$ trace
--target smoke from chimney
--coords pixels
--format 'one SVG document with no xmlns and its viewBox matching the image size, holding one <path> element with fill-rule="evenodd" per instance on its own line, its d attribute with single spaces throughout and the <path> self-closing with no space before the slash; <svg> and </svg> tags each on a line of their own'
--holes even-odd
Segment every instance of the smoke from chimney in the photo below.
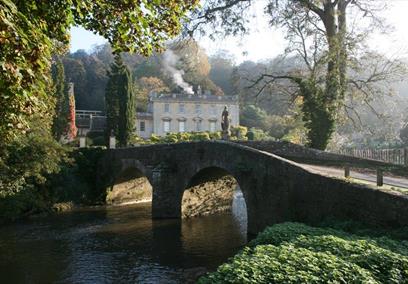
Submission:
<svg viewBox="0 0 408 284">
<path fill-rule="evenodd" d="M 179 58 L 172 50 L 168 49 L 163 54 L 163 68 L 165 72 L 171 76 L 172 76 L 174 83 L 176 84 L 181 88 L 187 93 L 190 94 L 194 94 L 193 88 L 191 85 L 184 81 L 183 77 L 184 73 L 184 71 L 176 68 L 177 63 L 179 60 Z"/>
</svg>

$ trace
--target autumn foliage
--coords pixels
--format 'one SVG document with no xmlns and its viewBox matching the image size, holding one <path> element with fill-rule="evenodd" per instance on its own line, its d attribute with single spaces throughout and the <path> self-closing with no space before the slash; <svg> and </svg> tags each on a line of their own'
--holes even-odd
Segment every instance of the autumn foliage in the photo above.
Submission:
<svg viewBox="0 0 408 284">
<path fill-rule="evenodd" d="M 68 119 L 67 136 L 69 140 L 73 140 L 76 137 L 77 133 L 77 129 L 75 121 L 75 99 L 73 94 L 70 94 L 69 99 L 69 115 Z"/>
</svg>

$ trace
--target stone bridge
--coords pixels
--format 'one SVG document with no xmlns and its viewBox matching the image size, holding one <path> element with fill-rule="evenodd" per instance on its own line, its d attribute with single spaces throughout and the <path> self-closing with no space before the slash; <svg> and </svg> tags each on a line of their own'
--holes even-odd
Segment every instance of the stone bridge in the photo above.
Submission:
<svg viewBox="0 0 408 284">
<path fill-rule="evenodd" d="M 153 195 L 152 202 L 152 218 L 180 218 L 183 194 L 186 188 L 227 175 L 232 175 L 239 184 L 246 202 L 248 223 L 248 233 L 255 234 L 271 224 L 287 221 L 296 221 L 308 223 L 316 223 L 328 218 L 357 221 L 372 225 L 391 227 L 408 226 L 408 198 L 402 194 L 378 190 L 362 185 L 309 172 L 296 163 L 267 152 L 241 145 L 228 142 L 195 142 L 189 143 L 167 144 L 108 150 L 98 163 L 97 186 L 105 193 L 110 190 L 126 171 L 134 171 L 133 177 L 146 176 L 152 186 Z"/>
</svg>

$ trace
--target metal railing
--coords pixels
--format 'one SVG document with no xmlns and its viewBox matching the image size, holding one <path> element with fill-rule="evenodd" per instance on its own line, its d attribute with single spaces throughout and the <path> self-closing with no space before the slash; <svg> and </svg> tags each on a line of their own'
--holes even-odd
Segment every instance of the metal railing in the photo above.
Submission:
<svg viewBox="0 0 408 284">
<path fill-rule="evenodd" d="M 336 152 L 339 154 L 356 157 L 360 158 L 376 160 L 381 161 L 392 164 L 408 166 L 408 148 L 399 148 L 397 149 L 343 149 Z"/>
</svg>

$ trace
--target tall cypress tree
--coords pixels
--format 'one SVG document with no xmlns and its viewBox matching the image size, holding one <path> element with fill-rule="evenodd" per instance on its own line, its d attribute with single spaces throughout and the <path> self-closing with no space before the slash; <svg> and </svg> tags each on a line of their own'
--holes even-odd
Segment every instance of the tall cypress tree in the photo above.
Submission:
<svg viewBox="0 0 408 284">
<path fill-rule="evenodd" d="M 107 121 L 107 133 L 108 137 L 112 132 L 118 139 L 118 144 L 121 146 L 126 146 L 129 144 L 131 136 L 135 126 L 135 102 L 134 93 L 132 87 L 132 82 L 131 75 L 128 69 L 125 65 L 120 55 L 116 55 L 114 61 L 111 66 L 111 70 L 109 74 L 109 80 L 107 85 L 105 97 Z"/>
<path fill-rule="evenodd" d="M 54 66 L 53 67 L 53 76 L 54 86 L 55 94 L 54 92 L 55 102 L 55 112 L 53 120 L 52 129 L 52 133 L 55 139 L 59 140 L 66 132 L 68 122 L 69 108 L 69 95 L 67 91 L 67 86 L 65 80 L 65 73 L 63 64 L 60 57 L 56 57 Z"/>
<path fill-rule="evenodd" d="M 120 57 L 116 56 L 113 63 L 111 65 L 111 69 L 112 70 L 108 71 L 109 80 L 108 80 L 105 92 L 105 105 L 107 121 L 106 134 L 107 138 L 111 135 L 117 136 L 118 132 L 119 103 L 118 96 L 118 76 L 120 69 L 120 65 L 121 61 Z"/>
<path fill-rule="evenodd" d="M 132 80 L 130 72 L 126 66 L 122 75 L 122 83 L 119 94 L 119 105 L 120 113 L 119 117 L 118 138 L 119 145 L 124 146 L 129 145 L 130 139 L 135 127 L 135 120 L 136 116 L 135 109 L 135 101 L 133 89 L 132 84 Z"/>
</svg>

